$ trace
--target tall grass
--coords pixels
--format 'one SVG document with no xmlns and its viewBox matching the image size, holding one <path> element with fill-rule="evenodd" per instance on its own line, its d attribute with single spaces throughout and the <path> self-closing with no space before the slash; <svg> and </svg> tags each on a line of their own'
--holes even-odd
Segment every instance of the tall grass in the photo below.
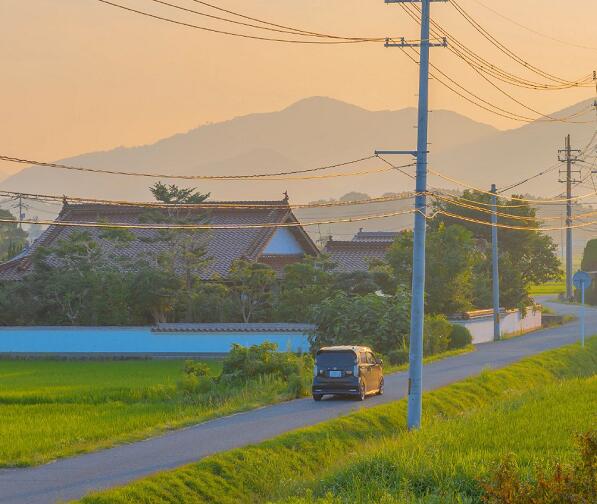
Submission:
<svg viewBox="0 0 597 504">
<path fill-rule="evenodd" d="M 33 465 L 60 457 L 89 451 L 127 441 L 141 439 L 165 430 L 175 428 L 289 398 L 288 384 L 280 379 L 265 377 L 244 384 L 211 387 L 203 394 L 187 394 L 176 385 L 183 375 L 183 363 L 179 361 L 112 361 L 90 362 L 58 361 L 14 361 L 0 360 L 0 467 Z M 222 362 L 206 361 L 213 375 L 219 374 Z"/>
<path fill-rule="evenodd" d="M 403 443 L 419 446 L 412 439 L 434 429 L 436 425 L 455 426 L 458 421 L 469 422 L 468 446 L 474 443 L 475 425 L 485 425 L 487 438 L 491 440 L 491 429 L 497 430 L 496 442 L 507 437 L 508 433 L 504 426 L 494 425 L 495 421 L 504 421 L 506 412 L 524 408 L 526 391 L 557 385 L 560 380 L 593 375 L 597 368 L 597 338 L 588 341 L 586 350 L 573 346 L 549 352 L 520 362 L 502 370 L 486 372 L 481 375 L 427 394 L 424 399 L 425 431 L 415 435 L 407 434 L 405 425 L 406 403 L 402 401 L 362 411 L 309 428 L 299 430 L 260 444 L 215 455 L 179 469 L 162 473 L 120 488 L 86 497 L 82 502 L 95 504 L 144 502 L 201 503 L 249 503 L 288 498 L 313 489 L 318 497 L 338 488 L 338 494 L 351 474 L 352 462 L 364 464 L 359 454 L 365 453 L 370 456 L 377 451 L 398 447 Z M 421 463 L 418 459 L 426 457 L 434 462 L 424 474 L 432 482 L 442 450 L 442 437 L 446 432 L 435 435 L 435 440 L 415 455 L 414 447 L 402 463 L 412 463 L 414 468 Z M 473 420 L 472 412 L 490 411 L 491 406 L 505 400 L 503 413 L 492 421 Z M 458 432 L 451 432 L 446 445 L 455 450 L 460 446 Z M 443 470 L 451 474 L 461 466 L 455 454 Z M 531 426 L 534 432 L 542 428 L 540 406 Z M 585 420 L 590 396 L 582 396 L 578 401 L 587 403 L 580 410 Z M 548 436 L 538 439 L 547 448 Z M 374 471 L 375 467 L 363 465 L 363 471 Z M 329 474 L 336 475 L 320 484 L 321 479 Z M 396 474 L 392 467 L 386 466 L 390 476 Z M 380 465 L 381 476 L 385 477 L 384 466 Z"/>
</svg>

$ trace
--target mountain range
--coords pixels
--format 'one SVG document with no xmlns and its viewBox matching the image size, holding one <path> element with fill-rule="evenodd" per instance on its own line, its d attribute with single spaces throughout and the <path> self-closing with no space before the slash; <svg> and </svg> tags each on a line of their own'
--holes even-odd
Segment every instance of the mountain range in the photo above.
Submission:
<svg viewBox="0 0 597 504">
<path fill-rule="evenodd" d="M 330 98 L 312 97 L 300 101 L 280 111 L 247 115 L 219 123 L 205 125 L 148 145 L 85 154 L 59 161 L 64 164 L 96 168 L 169 174 L 234 175 L 259 172 L 266 173 L 311 168 L 369 156 L 376 149 L 413 149 L 416 144 L 416 109 L 410 108 L 394 111 L 371 111 Z M 578 124 L 535 122 L 504 132 L 450 111 L 436 109 L 430 116 L 430 167 L 483 188 L 495 182 L 499 186 L 509 184 L 554 164 L 566 134 L 571 133 L 574 146 L 582 148 L 595 130 L 595 122 Z M 412 180 L 392 173 L 387 174 L 325 179 L 311 181 L 233 182 L 198 181 L 197 186 L 217 199 L 277 199 L 287 189 L 294 202 L 339 196 L 354 189 L 373 195 L 412 189 Z M 148 199 L 147 187 L 155 181 L 145 178 L 86 174 L 36 167 L 28 167 L 0 183 L 0 188 L 20 191 L 65 194 L 110 198 Z M 562 190 L 553 174 L 525 186 L 524 191 L 543 196 Z M 369 170 L 384 166 L 378 159 L 330 172 Z M 552 115 L 559 117 L 570 115 L 588 104 L 584 102 Z M 411 158 L 394 156 L 391 161 L 396 164 L 410 163 Z M 438 179 L 430 181 L 435 185 L 447 186 Z M 592 119 L 595 115 L 584 115 L 582 119 Z"/>
<path fill-rule="evenodd" d="M 118 148 L 108 151 L 90 153 L 58 161 L 64 164 L 93 168 L 160 174 L 200 175 L 234 175 L 256 173 L 271 173 L 313 168 L 369 156 L 377 149 L 413 149 L 416 144 L 416 109 L 372 111 L 327 97 L 312 97 L 300 101 L 280 111 L 252 114 L 213 124 L 207 124 L 149 145 Z M 554 165 L 566 135 L 571 133 L 573 147 L 583 149 L 595 131 L 595 111 L 589 111 L 574 119 L 575 123 L 538 121 L 509 130 L 503 131 L 448 110 L 434 110 L 430 115 L 430 168 L 483 189 L 491 185 L 506 186 Z M 413 190 L 413 180 L 404 175 L 391 171 L 375 174 L 305 180 L 264 181 L 178 181 L 174 179 L 161 179 L 165 182 L 197 187 L 201 192 L 211 192 L 212 199 L 229 200 L 281 199 L 287 189 L 292 203 L 339 197 L 351 191 L 358 191 L 372 196 Z M 0 183 L 0 189 L 36 193 L 62 194 L 101 198 L 139 200 L 150 200 L 149 186 L 160 179 L 83 173 L 43 167 L 27 167 Z M 559 173 L 555 170 L 518 188 L 517 192 L 545 196 L 557 195 L 564 187 L 557 181 Z M 377 158 L 313 175 L 373 170 L 386 166 Z M 557 117 L 569 116 L 589 106 L 593 101 L 585 101 L 550 115 Z M 455 185 L 433 176 L 429 180 L 432 186 L 454 189 Z M 410 156 L 387 157 L 393 164 L 412 163 Z M 310 211 L 309 216 L 324 217 L 329 214 L 324 210 Z M 372 209 L 360 208 L 350 212 L 366 213 Z"/>
</svg>

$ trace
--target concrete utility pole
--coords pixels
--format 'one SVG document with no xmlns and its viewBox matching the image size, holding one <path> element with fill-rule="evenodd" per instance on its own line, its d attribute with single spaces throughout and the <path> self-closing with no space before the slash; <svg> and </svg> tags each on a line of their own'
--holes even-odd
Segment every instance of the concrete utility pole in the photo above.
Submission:
<svg viewBox="0 0 597 504">
<path fill-rule="evenodd" d="M 572 165 L 576 160 L 575 156 L 582 151 L 571 148 L 571 138 L 568 134 L 565 139 L 565 148 L 558 151 L 558 158 L 560 162 L 566 162 L 566 177 L 562 179 L 562 171 L 560 171 L 560 183 L 566 183 L 566 196 L 567 200 L 566 219 L 566 296 L 567 300 L 573 300 L 573 274 L 572 270 L 573 266 L 573 260 L 572 225 L 573 221 L 572 216 L 572 184 L 581 182 L 573 178 L 573 173 L 580 175 L 579 170 L 572 170 Z"/>
<path fill-rule="evenodd" d="M 408 429 L 417 429 L 421 427 L 423 386 L 422 379 L 425 276 L 426 210 L 428 138 L 428 118 L 429 110 L 428 101 L 429 79 L 429 48 L 437 46 L 445 47 L 447 43 L 445 38 L 439 43 L 432 43 L 430 39 L 430 17 L 431 3 L 435 1 L 444 2 L 448 0 L 385 0 L 385 3 L 409 3 L 420 1 L 422 5 L 421 16 L 420 43 L 409 43 L 403 37 L 398 43 L 386 38 L 385 47 L 420 47 L 419 76 L 418 120 L 417 151 L 377 151 L 376 154 L 410 154 L 416 156 L 417 161 L 416 174 L 416 191 L 413 258 L 412 293 L 409 366 L 408 405 Z"/>
<path fill-rule="evenodd" d="M 492 280 L 493 302 L 494 328 L 494 341 L 498 341 L 501 339 L 500 322 L 500 296 L 499 273 L 498 235 L 497 218 L 497 189 L 495 184 L 492 184 L 491 189 L 492 197 L 491 195 L 492 213 L 491 217 L 492 223 Z"/>
</svg>

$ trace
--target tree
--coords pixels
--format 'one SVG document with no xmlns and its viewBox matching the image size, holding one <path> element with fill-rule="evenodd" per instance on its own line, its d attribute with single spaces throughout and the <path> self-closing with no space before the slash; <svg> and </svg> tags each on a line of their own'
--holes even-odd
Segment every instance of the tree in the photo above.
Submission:
<svg viewBox="0 0 597 504">
<path fill-rule="evenodd" d="M 597 272 L 597 239 L 592 239 L 587 243 L 583 254 L 583 258 L 581 264 L 581 270 L 588 272 Z M 586 302 L 593 305 L 597 305 L 597 279 L 594 274 L 592 284 L 588 291 L 585 294 L 585 298 Z"/>
<path fill-rule="evenodd" d="M 447 315 L 468 310 L 472 307 L 471 301 L 473 289 L 473 271 L 479 260 L 479 255 L 474 243 L 472 233 L 459 225 L 441 225 L 429 230 L 426 245 L 427 258 L 426 263 L 427 273 L 425 302 L 428 313 L 442 313 Z M 413 233 L 409 231 L 401 232 L 387 254 L 387 261 L 392 268 L 398 283 L 409 288 L 412 280 Z"/>
<path fill-rule="evenodd" d="M 177 229 L 175 230 L 161 230 L 158 234 L 158 239 L 167 243 L 167 250 L 157 258 L 158 264 L 172 275 L 181 278 L 181 295 L 186 306 L 185 317 L 188 322 L 193 320 L 193 289 L 200 280 L 200 274 L 210 260 L 206 256 L 207 236 L 205 230 L 195 229 Z M 195 188 L 180 188 L 175 185 L 167 186 L 159 182 L 149 189 L 157 200 L 171 206 L 164 209 L 157 209 L 147 212 L 141 220 L 157 223 L 163 223 L 173 225 L 204 224 L 208 221 L 206 212 L 199 212 L 187 206 L 203 203 L 211 194 L 199 194 Z"/>
<path fill-rule="evenodd" d="M 271 308 L 272 292 L 276 279 L 276 272 L 270 267 L 263 264 L 250 262 L 245 260 L 236 260 L 232 263 L 228 278 L 231 295 L 238 310 L 240 317 L 243 322 L 247 323 L 256 318 L 264 318 L 267 313 Z"/>
<path fill-rule="evenodd" d="M 19 227 L 16 222 L 2 222 L 0 225 L 0 262 L 8 260 L 15 256 L 23 250 L 27 243 L 27 233 Z M 8 210 L 0 209 L 0 219 L 7 220 L 15 220 L 15 218 Z"/>
<path fill-rule="evenodd" d="M 526 308 L 532 301 L 528 293 L 531 285 L 559 279 L 562 274 L 556 246 L 552 238 L 536 230 L 541 225 L 536 209 L 521 201 L 503 198 L 498 198 L 499 223 L 504 226 L 523 227 L 532 228 L 527 230 L 499 228 L 500 270 L 501 305 L 507 308 Z M 491 253 L 488 246 L 491 242 L 491 234 L 490 195 L 474 191 L 465 191 L 462 197 L 439 201 L 434 205 L 440 211 L 430 225 L 433 229 L 443 224 L 449 226 L 456 224 L 464 227 L 471 232 L 478 245 L 485 264 L 475 272 L 487 276 L 491 270 Z M 474 301 L 477 306 L 488 307 L 486 291 L 482 289 L 474 289 L 478 296 Z M 441 213 L 441 211 L 451 214 L 457 214 L 478 222 L 467 222 Z M 479 284 L 486 284 L 485 279 L 478 279 Z"/>
<path fill-rule="evenodd" d="M 376 351 L 386 353 L 396 349 L 404 348 L 408 337 L 409 323 L 410 297 L 405 289 L 400 289 L 395 297 L 386 297 L 373 294 L 368 294 L 364 296 L 349 296 L 343 292 L 339 292 L 312 308 L 311 320 L 317 327 L 317 332 L 310 337 L 312 348 L 319 348 L 323 346 L 347 344 L 354 345 L 369 345 Z"/>
<path fill-rule="evenodd" d="M 312 257 L 308 255 L 300 262 L 287 265 L 284 269 L 283 281 L 281 283 L 276 304 L 276 311 L 275 315 L 278 320 L 286 322 L 304 322 L 308 320 L 309 311 L 311 307 L 321 302 L 331 295 L 334 279 L 332 272 L 334 265 L 327 256 Z"/>
</svg>

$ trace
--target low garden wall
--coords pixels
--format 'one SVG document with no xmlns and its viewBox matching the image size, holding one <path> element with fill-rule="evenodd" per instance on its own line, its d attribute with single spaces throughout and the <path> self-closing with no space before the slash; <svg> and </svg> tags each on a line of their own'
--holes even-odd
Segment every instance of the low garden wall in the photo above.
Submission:
<svg viewBox="0 0 597 504">
<path fill-rule="evenodd" d="M 520 310 L 502 310 L 500 317 L 500 331 L 502 336 L 515 334 L 519 334 L 541 328 L 542 326 L 542 314 L 540 309 L 536 307 L 531 307 L 526 310 L 526 314 L 523 315 Z M 473 344 L 477 344 L 490 342 L 494 340 L 493 315 L 491 309 L 468 318 L 460 319 L 451 319 L 450 323 L 463 325 L 471 332 Z"/>
<path fill-rule="evenodd" d="M 147 327 L 14 327 L 0 328 L 0 355 L 65 355 L 156 356 L 190 356 L 228 353 L 233 343 L 248 346 L 269 342 L 276 343 L 281 351 L 305 352 L 309 350 L 308 334 L 312 327 L 304 324 L 198 324 L 189 325 L 173 324 L 155 328 Z"/>
</svg>

